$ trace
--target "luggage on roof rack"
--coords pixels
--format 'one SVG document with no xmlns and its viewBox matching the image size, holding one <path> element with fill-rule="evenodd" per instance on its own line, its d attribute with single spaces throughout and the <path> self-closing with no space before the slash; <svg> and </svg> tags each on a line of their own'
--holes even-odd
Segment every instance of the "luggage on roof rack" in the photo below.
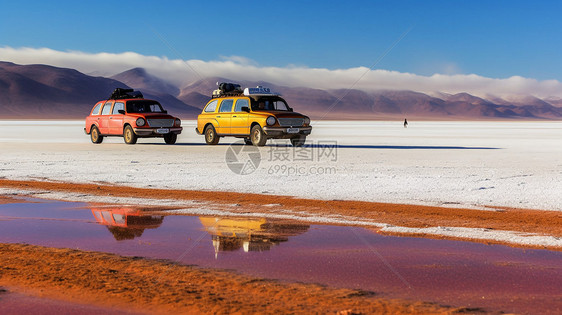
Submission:
<svg viewBox="0 0 562 315">
<path fill-rule="evenodd" d="M 219 83 L 219 88 L 223 93 L 227 93 L 242 92 L 241 86 L 238 84 L 232 83 L 228 83 L 222 82 L 224 83 Z"/>
<path fill-rule="evenodd" d="M 116 88 L 112 93 L 109 99 L 118 99 L 139 98 L 143 98 L 143 94 L 139 91 L 135 91 L 132 89 Z"/>
<path fill-rule="evenodd" d="M 243 93 L 241 86 L 239 84 L 223 82 L 217 82 L 218 88 L 219 89 L 214 90 L 212 96 L 213 98 L 217 97 L 238 95 Z"/>
</svg>

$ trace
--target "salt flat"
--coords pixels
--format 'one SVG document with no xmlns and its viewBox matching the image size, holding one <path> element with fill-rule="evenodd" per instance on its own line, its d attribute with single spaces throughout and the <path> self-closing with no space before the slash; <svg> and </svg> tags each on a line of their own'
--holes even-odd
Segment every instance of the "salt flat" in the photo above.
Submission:
<svg viewBox="0 0 562 315">
<path fill-rule="evenodd" d="M 562 122 L 411 122 L 405 129 L 400 121 L 327 121 L 313 122 L 314 130 L 303 149 L 293 149 L 287 141 L 271 141 L 263 148 L 243 147 L 236 138 L 223 138 L 218 146 L 206 146 L 203 137 L 194 133 L 195 121 L 183 121 L 184 130 L 176 145 L 165 145 L 162 139 L 140 139 L 137 145 L 125 145 L 122 138 L 106 138 L 102 144 L 94 145 L 83 132 L 83 121 L 0 121 L 0 177 L 10 179 L 33 179 L 87 183 L 104 182 L 128 186 L 226 191 L 289 195 L 311 198 L 360 200 L 381 202 L 478 208 L 485 206 L 499 206 L 562 211 Z"/>
</svg>

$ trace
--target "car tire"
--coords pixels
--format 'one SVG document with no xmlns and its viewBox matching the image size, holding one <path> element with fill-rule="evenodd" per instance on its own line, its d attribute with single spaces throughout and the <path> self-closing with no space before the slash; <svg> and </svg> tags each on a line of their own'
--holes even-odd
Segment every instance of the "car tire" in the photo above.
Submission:
<svg viewBox="0 0 562 315">
<path fill-rule="evenodd" d="M 244 141 L 245 145 L 253 145 L 253 144 L 250 138 L 244 138 Z"/>
<path fill-rule="evenodd" d="M 205 129 L 205 140 L 207 144 L 211 145 L 215 145 L 219 143 L 219 137 L 216 133 L 215 128 L 211 125 Z"/>
<path fill-rule="evenodd" d="M 168 133 L 163 136 L 166 144 L 175 144 L 177 139 L 177 134 L 173 133 Z"/>
<path fill-rule="evenodd" d="M 137 141 L 137 136 L 134 132 L 133 128 L 129 125 L 127 125 L 124 130 L 123 136 L 126 144 L 135 144 Z"/>
<path fill-rule="evenodd" d="M 92 126 L 90 132 L 90 136 L 92 143 L 97 144 L 102 143 L 103 139 L 103 136 L 101 136 L 99 130 L 96 126 Z"/>
<path fill-rule="evenodd" d="M 254 125 L 256 126 L 252 127 L 250 137 L 251 141 L 254 146 L 263 146 L 267 143 L 267 138 L 261 127 L 258 125 Z"/>
<path fill-rule="evenodd" d="M 306 138 L 306 136 L 301 136 L 294 137 L 290 139 L 291 143 L 294 147 L 301 147 L 305 144 Z"/>
</svg>

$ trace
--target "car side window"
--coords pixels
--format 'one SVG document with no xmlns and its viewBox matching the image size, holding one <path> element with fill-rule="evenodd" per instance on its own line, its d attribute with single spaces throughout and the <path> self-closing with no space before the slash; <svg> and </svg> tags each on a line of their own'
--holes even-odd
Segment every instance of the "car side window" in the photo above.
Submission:
<svg viewBox="0 0 562 315">
<path fill-rule="evenodd" d="M 238 99 L 236 102 L 234 111 L 237 112 L 242 112 L 242 107 L 249 107 L 249 104 L 248 99 Z"/>
<path fill-rule="evenodd" d="M 101 115 L 109 115 L 111 111 L 111 109 L 112 103 L 110 102 L 106 102 L 103 107 Z"/>
<path fill-rule="evenodd" d="M 92 111 L 92 115 L 99 115 L 100 110 L 102 103 L 98 103 L 98 105 L 97 103 Z"/>
<path fill-rule="evenodd" d="M 214 112 L 216 109 L 216 105 L 217 107 L 218 100 L 215 100 L 211 102 L 206 106 L 205 111 L 206 112 Z"/>
<path fill-rule="evenodd" d="M 112 111 L 112 115 L 114 115 L 119 114 L 118 110 L 124 110 L 124 103 L 120 102 L 116 102 L 114 106 Z"/>
<path fill-rule="evenodd" d="M 219 110 L 219 112 L 230 112 L 232 111 L 232 107 L 234 100 L 230 99 L 226 100 L 223 100 L 221 103 Z"/>
</svg>

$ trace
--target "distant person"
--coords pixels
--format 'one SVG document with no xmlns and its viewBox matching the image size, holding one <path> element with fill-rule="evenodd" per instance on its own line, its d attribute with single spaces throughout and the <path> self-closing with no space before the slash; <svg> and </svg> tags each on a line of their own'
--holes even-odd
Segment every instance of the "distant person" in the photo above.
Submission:
<svg viewBox="0 0 562 315">
<path fill-rule="evenodd" d="M 407 119 L 405 119 L 404 122 L 404 128 L 407 128 L 408 124 Z"/>
</svg>

